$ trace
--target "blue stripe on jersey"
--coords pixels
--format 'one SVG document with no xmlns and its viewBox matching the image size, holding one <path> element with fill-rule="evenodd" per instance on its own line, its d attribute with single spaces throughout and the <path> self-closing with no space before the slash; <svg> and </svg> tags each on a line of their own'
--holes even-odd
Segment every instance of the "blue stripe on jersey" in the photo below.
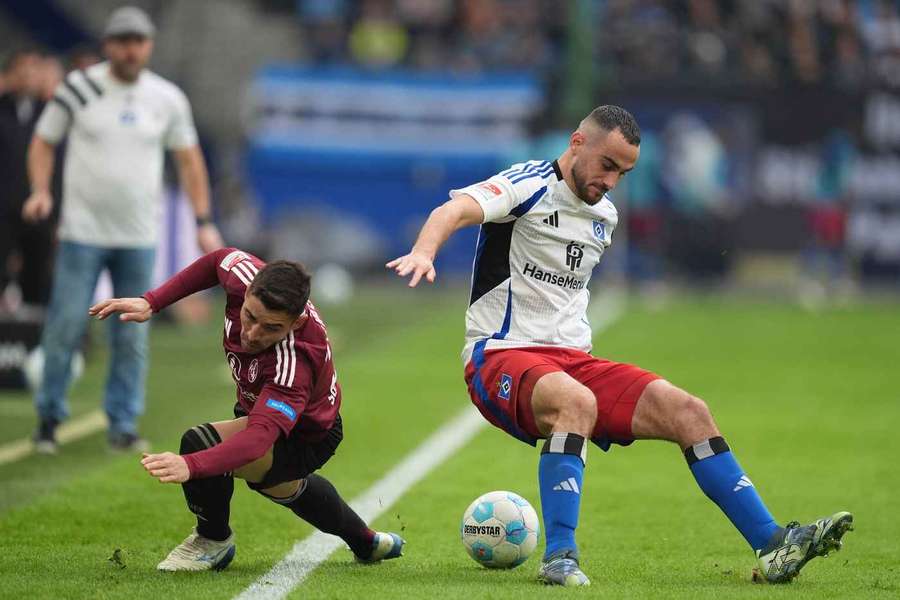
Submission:
<svg viewBox="0 0 900 600">
<path fill-rule="evenodd" d="M 509 215 L 517 217 L 521 217 L 531 210 L 546 193 L 548 188 L 545 186 L 536 191 L 533 195 L 510 211 Z"/>
<path fill-rule="evenodd" d="M 508 177 L 512 178 L 519 178 L 527 174 L 537 174 L 545 176 L 554 171 L 551 163 L 543 165 L 532 165 L 521 170 L 517 173 L 513 173 Z"/>
<path fill-rule="evenodd" d="M 518 173 L 510 175 L 508 178 L 512 184 L 528 178 L 539 176 L 543 178 L 547 178 L 553 173 L 552 166 L 551 167 L 542 169 L 541 170 L 533 169 L 524 170 Z"/>
<path fill-rule="evenodd" d="M 541 161 L 536 164 L 529 162 L 524 167 L 512 168 L 509 169 L 500 173 L 500 175 L 509 178 L 529 171 L 533 172 L 545 170 L 548 166 L 552 169 L 552 163 L 545 161 Z"/>
<path fill-rule="evenodd" d="M 530 162 L 525 162 L 523 167 L 512 167 L 506 170 L 501 172 L 500 175 L 508 177 L 517 173 L 520 173 L 526 169 L 533 166 Z"/>
<path fill-rule="evenodd" d="M 518 427 L 509 418 L 493 401 L 481 377 L 481 371 L 485 362 L 484 352 L 486 344 L 489 339 L 504 339 L 508 333 L 511 325 L 511 310 L 512 304 L 511 281 L 508 288 L 507 305 L 503 323 L 500 330 L 489 338 L 481 339 L 474 347 L 472 359 L 475 369 L 473 376 L 473 385 L 482 403 L 492 414 L 508 433 L 520 440 L 533 446 L 536 444 L 536 440 Z"/>
</svg>

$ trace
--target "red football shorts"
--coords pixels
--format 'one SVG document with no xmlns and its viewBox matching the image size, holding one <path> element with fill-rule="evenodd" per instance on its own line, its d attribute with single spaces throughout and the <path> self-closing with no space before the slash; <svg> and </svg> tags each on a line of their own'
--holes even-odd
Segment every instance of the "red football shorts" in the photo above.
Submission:
<svg viewBox="0 0 900 600">
<path fill-rule="evenodd" d="M 636 404 L 645 387 L 660 376 L 632 365 L 601 359 L 577 350 L 554 347 L 532 347 L 483 351 L 483 344 L 477 344 L 472 357 L 465 370 L 465 378 L 472 401 L 490 423 L 522 441 L 534 445 L 542 436 L 536 426 L 531 404 L 531 395 L 536 382 L 545 374 L 563 371 L 590 389 L 596 397 L 598 417 L 591 440 L 606 451 L 612 443 L 628 446 L 634 439 L 630 428 Z"/>
</svg>

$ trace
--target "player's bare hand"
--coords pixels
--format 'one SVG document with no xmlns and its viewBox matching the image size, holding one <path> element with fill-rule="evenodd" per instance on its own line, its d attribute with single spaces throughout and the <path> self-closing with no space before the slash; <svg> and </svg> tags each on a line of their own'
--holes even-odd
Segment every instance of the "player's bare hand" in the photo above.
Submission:
<svg viewBox="0 0 900 600">
<path fill-rule="evenodd" d="M 224 241 L 216 225 L 212 223 L 206 223 L 197 228 L 197 239 L 200 249 L 205 253 L 209 253 L 224 247 Z"/>
<path fill-rule="evenodd" d="M 123 321 L 144 322 L 150 319 L 152 315 L 152 310 L 148 301 L 143 298 L 114 298 L 101 301 L 95 304 L 89 308 L 89 315 L 93 316 L 102 321 L 114 313 L 119 313 L 119 319 Z"/>
<path fill-rule="evenodd" d="M 413 251 L 409 254 L 398 258 L 386 263 L 386 268 L 394 270 L 398 276 L 405 278 L 410 275 L 409 287 L 415 287 L 423 277 L 430 283 L 434 282 L 436 274 L 432 259 L 426 255 L 418 252 Z"/>
<path fill-rule="evenodd" d="M 51 194 L 46 191 L 36 191 L 27 199 L 22 208 L 22 217 L 24 221 L 31 223 L 36 223 L 47 219 L 52 211 L 53 201 Z"/>
<path fill-rule="evenodd" d="M 155 454 L 144 454 L 141 463 L 145 470 L 152 476 L 156 478 L 162 483 L 182 483 L 186 481 L 190 478 L 190 471 L 186 462 L 182 456 L 169 452 Z"/>
</svg>

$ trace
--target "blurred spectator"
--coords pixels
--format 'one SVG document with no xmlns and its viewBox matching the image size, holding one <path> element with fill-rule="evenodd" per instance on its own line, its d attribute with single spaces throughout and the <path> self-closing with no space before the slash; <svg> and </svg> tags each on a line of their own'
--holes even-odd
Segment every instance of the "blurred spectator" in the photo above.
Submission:
<svg viewBox="0 0 900 600">
<path fill-rule="evenodd" d="M 38 68 L 38 97 L 44 103 L 50 101 L 56 88 L 61 82 L 65 73 L 61 60 L 57 57 L 48 55 L 41 58 Z"/>
<path fill-rule="evenodd" d="M 71 358 L 86 329 L 88 308 L 100 273 L 108 269 L 117 297 L 136 297 L 150 289 L 158 234 L 157 219 L 161 193 L 164 149 L 172 150 L 180 180 L 194 207 L 198 228 L 198 241 L 206 252 L 224 245 L 211 217 L 207 174 L 188 100 L 177 86 L 144 69 L 152 53 L 155 28 L 146 13 L 132 6 L 113 11 L 104 30 L 104 49 L 108 61 L 68 75 L 41 116 L 30 145 L 28 171 L 32 192 L 22 209 L 23 219 L 36 223 L 45 220 L 54 204 L 49 181 L 55 169 L 54 148 L 67 139 L 63 212 L 59 232 L 60 242 L 49 307 L 41 342 L 46 364 L 34 399 L 40 421 L 35 441 L 38 452 L 56 452 L 55 428 L 69 415 L 66 399 L 71 376 Z M 105 409 L 109 424 L 108 440 L 112 449 L 136 451 L 147 445 L 137 434 L 137 418 L 143 413 L 147 326 L 110 321 L 110 370 L 106 385 Z"/>
<path fill-rule="evenodd" d="M 358 19 L 351 28 L 349 39 L 350 54 L 354 61 L 361 65 L 369 67 L 388 67 L 397 65 L 403 60 L 409 44 L 408 33 L 393 13 L 391 4 L 386 0 L 364 0 Z"/>
<path fill-rule="evenodd" d="M 90 46 L 80 46 L 69 52 L 69 65 L 71 70 L 82 70 L 100 62 L 102 60 L 99 54 Z"/>
<path fill-rule="evenodd" d="M 37 316 L 48 300 L 52 254 L 53 221 L 37 224 L 24 223 L 21 217 L 21 209 L 30 192 L 26 171 L 26 160 L 29 142 L 46 98 L 46 86 L 54 75 L 53 59 L 43 57 L 36 51 L 26 50 L 12 53 L 3 68 L 6 90 L 0 98 L 0 211 L 0 297 L 13 298 L 4 294 L 13 276 L 18 280 L 19 302 L 0 300 L 0 309 L 15 310 L 20 317 Z"/>
</svg>

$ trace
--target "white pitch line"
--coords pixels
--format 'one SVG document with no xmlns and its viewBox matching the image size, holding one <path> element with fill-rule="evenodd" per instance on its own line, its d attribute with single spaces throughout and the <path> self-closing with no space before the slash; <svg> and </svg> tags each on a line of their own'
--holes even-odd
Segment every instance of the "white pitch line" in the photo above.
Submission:
<svg viewBox="0 0 900 600">
<path fill-rule="evenodd" d="M 381 479 L 350 503 L 363 520 L 370 523 L 386 511 L 413 486 L 475 436 L 487 422 L 471 405 L 434 433 L 407 456 Z M 239 595 L 236 600 L 279 600 L 285 597 L 336 550 L 345 544 L 337 537 L 317 532 L 294 545 L 288 555 Z"/>
<path fill-rule="evenodd" d="M 81 439 L 105 428 L 107 423 L 104 413 L 98 409 L 60 425 L 56 432 L 57 441 L 61 445 Z M 25 438 L 0 446 L 0 465 L 11 463 L 26 457 L 34 452 L 34 446 L 31 438 Z"/>
</svg>

